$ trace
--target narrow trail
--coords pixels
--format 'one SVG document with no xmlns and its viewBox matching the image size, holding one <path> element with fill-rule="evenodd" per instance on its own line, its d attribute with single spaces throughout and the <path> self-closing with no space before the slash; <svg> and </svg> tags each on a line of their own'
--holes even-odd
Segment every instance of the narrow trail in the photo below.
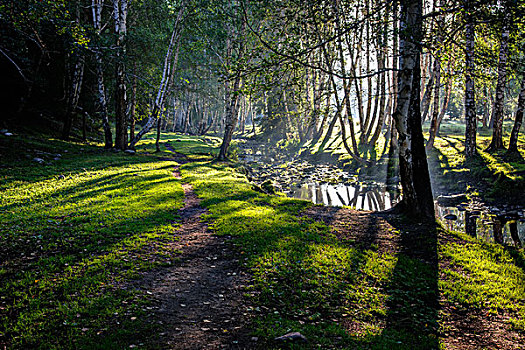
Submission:
<svg viewBox="0 0 525 350">
<path fill-rule="evenodd" d="M 248 305 L 243 295 L 248 276 L 242 271 L 240 261 L 235 258 L 231 243 L 231 237 L 216 237 L 200 217 L 208 211 L 199 205 L 201 201 L 196 195 L 191 184 L 184 183 L 184 206 L 179 212 L 181 219 L 181 226 L 175 234 L 181 239 L 174 243 L 176 249 L 181 251 L 180 260 L 172 266 L 158 270 L 142 279 L 140 288 L 147 290 L 156 305 L 152 321 L 158 324 L 158 335 L 152 337 L 154 346 L 163 349 L 251 349 L 257 347 L 256 339 L 250 336 L 250 330 L 245 328 L 249 324 Z M 180 178 L 180 171 L 177 165 L 173 174 L 176 178 Z M 181 164 L 183 159 L 177 159 Z"/>
</svg>

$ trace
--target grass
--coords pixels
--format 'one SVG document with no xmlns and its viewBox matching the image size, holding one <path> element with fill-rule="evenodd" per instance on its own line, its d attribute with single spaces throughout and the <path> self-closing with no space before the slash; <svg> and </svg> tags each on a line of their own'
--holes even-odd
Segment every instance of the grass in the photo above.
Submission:
<svg viewBox="0 0 525 350">
<path fill-rule="evenodd" d="M 525 314 L 525 255 L 523 251 L 517 251 L 500 245 L 481 242 L 473 239 L 463 234 L 456 233 L 462 240 L 458 242 L 451 242 L 440 247 L 440 254 L 442 259 L 450 262 L 450 268 L 444 270 L 444 277 L 440 282 L 441 287 L 448 301 L 464 308 L 470 307 L 487 310 L 490 314 L 497 314 L 503 311 L 508 311 L 512 316 L 509 321 L 515 329 L 525 333 L 523 318 Z"/>
<path fill-rule="evenodd" d="M 508 315 L 508 326 L 525 333 L 525 253 L 513 249 L 475 241 L 465 236 L 432 228 L 410 233 L 415 224 L 397 219 L 391 222 L 391 230 L 400 247 L 399 251 L 382 251 L 377 245 L 339 239 L 327 225 L 302 215 L 311 203 L 257 192 L 234 164 L 212 161 L 221 140 L 208 137 L 194 137 L 166 134 L 162 140 L 196 161 L 181 166 L 182 180 L 170 176 L 174 163 L 145 153 L 154 149 L 151 139 L 140 144 L 136 156 L 103 151 L 99 145 L 84 145 L 18 137 L 0 141 L 0 151 L 7 167 L 0 168 L 1 186 L 0 217 L 0 341 L 15 349 L 29 348 L 114 349 L 135 345 L 148 349 L 148 338 L 153 326 L 147 322 L 148 304 L 143 292 L 125 287 L 145 271 L 176 263 L 180 252 L 173 251 L 169 244 L 177 227 L 177 211 L 182 205 L 182 182 L 190 182 L 209 213 L 205 218 L 217 234 L 233 236 L 240 261 L 251 274 L 252 282 L 246 287 L 245 295 L 252 300 L 253 334 L 259 337 L 263 349 L 282 348 L 272 339 L 291 331 L 299 331 L 310 340 L 305 344 L 291 344 L 289 348 L 414 349 L 444 348 L 438 331 L 444 316 L 439 306 L 458 305 L 467 310 L 480 310 L 496 315 Z M 46 159 L 42 166 L 31 158 L 40 153 Z M 413 244 L 420 244 L 426 254 L 417 255 Z M 159 155 L 164 159 L 171 154 L 165 150 Z M 51 160 L 57 153 L 63 154 L 58 161 Z M 427 232 L 428 240 L 415 235 Z"/>
<path fill-rule="evenodd" d="M 525 189 L 525 179 L 523 174 L 525 170 L 525 138 L 520 136 L 518 148 L 522 159 L 509 159 L 504 151 L 489 153 L 485 151 L 491 140 L 492 134 L 490 130 L 480 129 L 477 138 L 477 150 L 478 156 L 470 160 L 466 160 L 464 154 L 464 125 L 450 121 L 442 125 L 441 136 L 436 138 L 435 143 L 436 147 L 429 152 L 429 164 L 436 186 L 443 191 L 452 192 L 464 192 L 468 184 L 472 189 L 482 193 L 485 199 L 493 201 L 509 200 L 513 202 L 523 202 L 522 194 Z M 507 122 L 504 126 L 504 141 L 508 140 L 509 135 L 512 124 Z"/>
<path fill-rule="evenodd" d="M 8 160 L 6 168 L 0 169 L 1 178 L 0 253 L 2 263 L 0 269 L 0 342 L 7 340 L 13 348 L 124 348 L 147 331 L 147 325 L 141 325 L 142 299 L 132 291 L 119 288 L 124 281 L 138 277 L 140 272 L 159 266 L 173 263 L 177 255 L 167 245 L 176 227 L 176 210 L 182 206 L 183 191 L 180 183 L 171 176 L 172 163 L 144 155 L 130 156 L 103 151 L 100 147 L 18 137 L 12 137 L 8 143 L 2 143 L 2 158 Z M 36 155 L 44 157 L 45 163 L 41 165 L 31 160 Z M 52 160 L 58 152 L 63 155 L 57 160 Z"/>
</svg>

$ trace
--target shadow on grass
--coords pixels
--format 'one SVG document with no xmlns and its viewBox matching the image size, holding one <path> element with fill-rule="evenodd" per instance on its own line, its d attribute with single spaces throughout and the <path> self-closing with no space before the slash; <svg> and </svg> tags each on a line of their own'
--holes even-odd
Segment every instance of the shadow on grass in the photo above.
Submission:
<svg viewBox="0 0 525 350">
<path fill-rule="evenodd" d="M 47 347 L 88 348 L 106 348 L 125 347 L 147 327 L 139 322 L 129 322 L 124 313 L 132 312 L 140 317 L 140 302 L 133 299 L 133 293 L 116 289 L 111 285 L 120 279 L 135 278 L 139 272 L 169 261 L 173 258 L 163 245 L 176 226 L 176 210 L 181 207 L 183 194 L 180 182 L 165 171 L 172 165 L 155 164 L 156 160 L 144 157 L 119 157 L 116 162 L 111 155 L 75 155 L 61 166 L 25 168 L 24 172 L 2 169 L 12 173 L 7 188 L 11 191 L 10 197 L 3 197 L 0 243 L 0 295 L 0 344 L 21 348 Z M 61 178 L 66 168 L 68 175 Z"/>
<path fill-rule="evenodd" d="M 422 225 L 416 223 L 404 222 L 398 218 L 387 218 L 392 225 L 400 230 L 398 260 L 387 288 L 389 298 L 387 303 L 388 307 L 386 326 L 378 340 L 378 344 L 385 343 L 381 348 L 388 349 L 439 349 L 438 326 L 439 296 L 438 281 L 437 228 L 436 224 Z"/>
<path fill-rule="evenodd" d="M 246 258 L 254 276 L 256 289 L 260 292 L 255 301 L 268 311 L 260 314 L 255 322 L 255 334 L 265 340 L 264 348 L 279 348 L 283 346 L 270 340 L 292 330 L 299 331 L 316 342 L 304 345 L 292 345 L 292 348 L 322 348 L 345 347 L 383 349 L 438 349 L 437 324 L 438 311 L 437 238 L 435 226 L 422 226 L 391 217 L 383 217 L 373 214 L 352 214 L 346 218 L 349 224 L 357 226 L 350 229 L 351 235 L 344 237 L 326 227 L 341 212 L 349 212 L 345 209 L 321 208 L 318 215 L 311 218 L 300 213 L 312 205 L 304 201 L 269 196 L 253 191 L 248 184 L 224 164 L 195 163 L 182 166 L 184 179 L 194 184 L 196 191 L 210 211 L 209 218 L 218 234 L 234 236 L 239 254 Z M 386 220 L 400 233 L 394 238 L 387 235 L 380 223 Z M 360 223 L 355 223 L 354 216 L 361 216 Z M 337 219 L 344 223 L 345 217 Z"/>
</svg>

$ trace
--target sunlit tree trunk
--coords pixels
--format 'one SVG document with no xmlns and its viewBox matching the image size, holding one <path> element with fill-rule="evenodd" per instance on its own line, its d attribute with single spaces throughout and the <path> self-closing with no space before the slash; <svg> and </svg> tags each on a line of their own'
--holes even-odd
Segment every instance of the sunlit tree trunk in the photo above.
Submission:
<svg viewBox="0 0 525 350">
<path fill-rule="evenodd" d="M 403 196 L 401 208 L 408 214 L 418 219 L 434 220 L 434 207 L 421 123 L 420 96 L 420 59 L 422 32 L 422 5 L 421 0 L 401 0 L 399 45 L 400 55 L 400 70 L 398 74 L 398 102 L 394 117 L 398 133 L 399 159 L 400 174 Z"/>
<path fill-rule="evenodd" d="M 116 61 L 116 76 L 115 80 L 116 84 L 115 91 L 115 148 L 123 150 L 127 148 L 128 135 L 127 134 L 127 114 L 126 116 L 127 104 L 125 70 L 126 39 L 127 29 L 127 24 L 128 0 L 113 0 L 115 28 L 115 33 L 117 37 L 116 46 Z"/>
<path fill-rule="evenodd" d="M 500 44 L 498 71 L 498 79 L 496 89 L 496 93 L 493 111 L 494 116 L 493 133 L 491 142 L 487 150 L 490 151 L 496 151 L 504 148 L 502 135 L 504 111 L 504 98 L 507 72 L 506 69 L 507 63 L 508 43 L 510 32 L 509 33 L 510 10 L 506 5 L 504 8 L 505 13 Z M 505 0 L 504 3 L 508 0 Z"/>
<path fill-rule="evenodd" d="M 95 48 L 95 62 L 97 86 L 97 103 L 98 112 L 100 115 L 104 132 L 104 138 L 105 148 L 108 149 L 113 146 L 112 131 L 109 122 L 105 89 L 102 53 L 101 53 L 98 42 Z M 102 28 L 102 12 L 104 4 L 104 0 L 92 0 L 92 12 L 93 24 L 97 39 L 99 42 Z"/>
<path fill-rule="evenodd" d="M 394 69 L 392 73 L 392 84 L 393 106 L 394 112 L 397 108 L 398 98 L 398 86 L 397 82 L 398 76 L 398 72 L 397 70 L 399 65 L 398 54 L 399 36 L 394 34 L 393 41 L 393 49 L 392 66 Z M 395 127 L 395 123 L 393 119 L 393 113 L 390 120 L 392 120 L 391 127 L 389 150 L 389 154 L 393 154 L 394 151 L 397 150 L 397 130 Z M 392 8 L 392 15 L 393 31 L 396 32 L 399 28 L 399 23 L 398 12 L 399 10 L 397 1 L 393 1 Z"/>
<path fill-rule="evenodd" d="M 525 108 L 525 75 L 522 79 L 521 88 L 518 100 L 518 104 L 515 116 L 515 120 L 513 128 L 511 134 L 509 143 L 508 152 L 510 154 L 514 153 L 518 153 L 517 142 L 518 144 L 518 137 L 521 126 L 523 120 L 523 116 Z"/>
<path fill-rule="evenodd" d="M 450 98 L 452 87 L 452 76 L 450 70 L 450 64 L 448 70 L 449 74 L 445 88 L 441 110 L 440 109 L 439 113 L 435 119 L 436 115 L 434 112 L 431 123 L 429 133 L 429 139 L 425 148 L 429 149 L 433 147 L 436 136 L 439 134 L 440 125 L 446 112 Z"/>
<path fill-rule="evenodd" d="M 435 76 L 435 69 L 433 69 L 431 73 L 425 88 L 425 91 L 422 98 L 421 105 L 422 114 L 422 118 L 421 122 L 423 123 L 426 119 L 429 109 L 431 103 L 432 95 L 434 91 L 434 87 L 435 83 L 434 84 Z M 432 61 L 429 58 L 428 61 Z M 435 66 L 435 61 L 434 64 Z"/>
<path fill-rule="evenodd" d="M 477 124 L 475 106 L 474 83 L 473 77 L 474 71 L 474 26 L 472 14 L 472 0 L 465 0 L 466 33 L 465 34 L 466 45 L 465 50 L 465 63 L 466 67 L 465 82 L 465 115 L 466 123 L 465 146 L 465 154 L 467 159 L 469 159 L 476 155 L 476 142 Z"/>
<path fill-rule="evenodd" d="M 350 100 L 351 92 L 351 80 L 349 83 L 346 73 L 346 62 L 343 47 L 343 40 L 341 37 L 337 42 L 337 43 L 342 74 L 345 78 L 343 81 L 343 86 L 345 95 L 343 101 L 346 119 L 348 121 L 350 133 L 350 138 L 352 143 L 352 147 L 351 151 L 347 141 L 345 124 L 342 115 L 342 110 L 339 114 L 342 135 L 344 146 L 347 151 L 352 157 L 355 160 L 362 162 L 357 145 L 356 137 L 354 127 L 354 120 L 353 120 Z M 339 10 L 340 6 L 339 0 L 334 0 L 334 11 L 336 15 L 336 28 L 338 33 L 341 33 L 341 18 Z"/>
<path fill-rule="evenodd" d="M 163 68 L 161 81 L 158 88 L 153 108 L 145 125 L 130 142 L 129 147 L 133 148 L 142 137 L 153 128 L 161 111 L 163 110 L 165 102 L 173 77 L 174 71 L 177 66 L 180 47 L 181 33 L 181 25 L 182 19 L 185 9 L 186 2 L 183 2 L 177 16 L 168 48 L 165 58 Z"/>
<path fill-rule="evenodd" d="M 226 102 L 225 117 L 225 127 L 223 139 L 219 152 L 218 160 L 227 160 L 227 154 L 233 135 L 238 118 L 239 90 L 241 83 L 241 76 L 240 71 L 236 71 L 232 79 L 229 79 L 226 83 L 226 97 L 225 104 Z M 243 16 L 240 32 L 236 36 L 239 41 L 239 45 L 236 60 L 242 60 L 244 53 L 244 37 L 246 26 L 246 18 Z M 227 40 L 227 55 L 228 59 L 232 59 L 233 49 L 231 39 L 235 37 L 234 26 L 230 25 L 230 36 Z"/>
</svg>

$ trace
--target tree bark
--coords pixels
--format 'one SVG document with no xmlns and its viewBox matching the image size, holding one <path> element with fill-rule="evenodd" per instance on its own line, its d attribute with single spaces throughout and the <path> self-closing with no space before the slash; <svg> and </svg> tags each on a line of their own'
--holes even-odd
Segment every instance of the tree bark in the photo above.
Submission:
<svg viewBox="0 0 525 350">
<path fill-rule="evenodd" d="M 504 99 L 507 73 L 506 68 L 507 64 L 508 42 L 510 33 L 509 30 L 509 23 L 511 19 L 510 14 L 510 10 L 508 6 L 504 6 L 505 14 L 503 24 L 500 46 L 498 69 L 498 79 L 496 87 L 496 94 L 494 104 L 493 113 L 494 117 L 493 132 L 492 139 L 487 151 L 493 152 L 504 148 L 502 135 L 504 111 Z"/>
<path fill-rule="evenodd" d="M 513 128 L 511 134 L 507 154 L 518 154 L 519 152 L 517 146 L 519 133 L 523 119 L 523 116 L 525 108 L 525 75 L 522 80 L 520 93 L 518 99 L 518 104 L 515 116 L 515 120 Z"/>
<path fill-rule="evenodd" d="M 134 62 L 133 71 L 133 75 L 132 92 L 130 109 L 129 116 L 129 132 L 130 140 L 133 140 L 135 136 L 135 131 L 136 119 L 135 115 L 136 113 L 137 85 L 137 81 L 136 62 Z"/>
<path fill-rule="evenodd" d="M 239 90 L 241 82 L 241 72 L 238 70 L 232 80 L 226 81 L 226 100 L 225 123 L 225 129 L 223 138 L 218 157 L 219 160 L 226 160 L 228 151 L 233 135 L 238 118 Z M 240 41 L 238 49 L 237 58 L 238 61 L 242 60 L 244 53 L 245 40 L 244 35 L 246 27 L 246 20 L 244 16 L 242 16 L 242 23 L 240 31 L 236 37 Z M 234 33 L 233 26 L 230 26 L 230 32 L 231 38 L 228 39 L 227 55 L 230 60 L 232 57 L 233 50 L 231 39 L 235 35 Z"/>
<path fill-rule="evenodd" d="M 445 90 L 444 96 L 441 109 L 438 114 L 436 119 L 434 118 L 435 114 L 433 116 L 430 127 L 429 134 L 429 139 L 426 146 L 427 150 L 433 147 L 435 139 L 439 134 L 440 125 L 446 112 L 448 105 L 452 88 L 452 76 L 450 72 L 450 64 L 449 66 L 449 74 L 446 85 Z"/>
<path fill-rule="evenodd" d="M 422 30 L 422 0 L 402 0 L 400 12 L 401 17 L 399 42 L 400 56 L 400 70 L 398 74 L 398 102 L 394 116 L 398 137 L 400 175 L 403 194 L 401 209 L 411 216 L 419 220 L 434 220 L 434 207 L 427 161 L 421 124 L 420 95 L 420 61 Z"/>
<path fill-rule="evenodd" d="M 137 142 L 148 132 L 152 129 L 156 122 L 160 112 L 164 107 L 166 96 L 169 90 L 172 79 L 173 73 L 177 66 L 180 47 L 181 33 L 181 29 L 180 27 L 183 15 L 185 10 L 186 2 L 184 1 L 181 6 L 176 19 L 167 52 L 165 58 L 162 77 L 157 93 L 153 109 L 149 116 L 148 120 L 144 126 L 130 142 L 129 146 L 132 150 Z"/>
<path fill-rule="evenodd" d="M 128 0 L 113 0 L 115 28 L 115 33 L 117 37 L 116 45 L 117 51 L 116 74 L 115 83 L 116 81 L 115 96 L 115 148 L 122 150 L 126 150 L 127 146 L 128 137 L 127 130 L 127 117 L 126 113 L 127 109 L 127 104 L 125 72 L 125 65 L 126 45 L 125 41 L 127 32 L 127 23 Z"/>
<path fill-rule="evenodd" d="M 465 115 L 466 123 L 465 146 L 465 155 L 467 159 L 473 158 L 476 154 L 476 142 L 477 124 L 475 106 L 474 83 L 473 77 L 474 71 L 474 31 L 472 0 L 465 0 L 466 33 L 465 62 L 466 66 L 465 83 Z"/>
<path fill-rule="evenodd" d="M 113 144 L 112 133 L 109 122 L 105 89 L 103 69 L 103 65 L 102 54 L 98 45 L 94 48 L 95 54 L 95 62 L 97 85 L 97 108 L 102 122 L 104 133 L 105 148 L 108 149 L 112 148 Z M 93 24 L 97 39 L 97 41 L 100 41 L 100 36 L 102 28 L 102 12 L 104 4 L 104 0 L 92 0 L 92 12 Z"/>
</svg>

